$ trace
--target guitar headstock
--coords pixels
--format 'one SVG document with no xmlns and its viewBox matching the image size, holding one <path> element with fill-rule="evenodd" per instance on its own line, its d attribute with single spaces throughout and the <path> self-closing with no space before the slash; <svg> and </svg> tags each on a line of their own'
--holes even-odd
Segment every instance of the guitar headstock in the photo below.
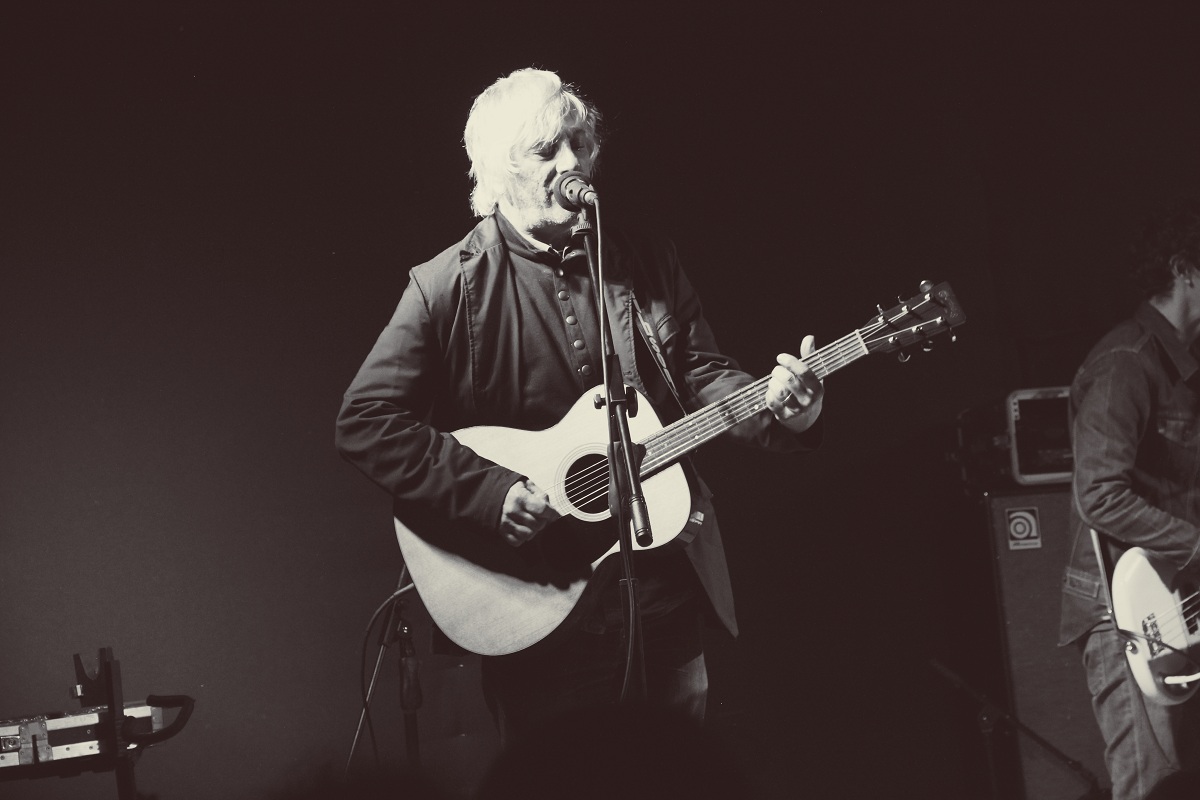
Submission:
<svg viewBox="0 0 1200 800">
<path fill-rule="evenodd" d="M 923 280 L 918 294 L 888 310 L 879 308 L 879 314 L 864 324 L 859 331 L 869 352 L 884 352 L 903 351 L 915 345 L 927 347 L 931 339 L 965 322 L 965 315 L 948 283 L 935 284 Z"/>
</svg>

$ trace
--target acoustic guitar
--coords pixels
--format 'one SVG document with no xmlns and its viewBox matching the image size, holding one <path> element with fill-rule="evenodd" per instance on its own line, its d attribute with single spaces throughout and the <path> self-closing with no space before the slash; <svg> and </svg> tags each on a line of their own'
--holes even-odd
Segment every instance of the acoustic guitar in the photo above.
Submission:
<svg viewBox="0 0 1200 800">
<path fill-rule="evenodd" d="M 597 410 L 593 398 L 601 389 L 583 395 L 557 424 L 540 432 L 482 425 L 453 432 L 452 436 L 482 457 L 523 474 L 549 493 L 554 509 L 563 515 L 519 549 L 508 546 L 499 536 L 456 530 L 441 521 L 396 518 L 395 527 L 401 552 L 428 612 L 444 633 L 466 650 L 484 655 L 510 654 L 538 643 L 573 619 L 591 579 L 606 559 L 619 551 L 616 525 L 609 512 L 608 424 L 606 410 Z M 680 459 L 743 421 L 766 412 L 765 393 L 768 377 L 760 378 L 720 400 L 663 427 L 644 397 L 637 397 L 638 413 L 629 419 L 631 438 L 639 449 L 642 485 L 654 535 L 650 549 L 677 542 L 689 519 L 692 498 Z M 899 352 L 905 361 L 910 348 L 922 348 L 934 337 L 964 323 L 965 316 L 949 285 L 924 282 L 918 295 L 872 317 L 865 325 L 804 357 L 803 362 L 821 379 L 869 354 Z"/>
</svg>

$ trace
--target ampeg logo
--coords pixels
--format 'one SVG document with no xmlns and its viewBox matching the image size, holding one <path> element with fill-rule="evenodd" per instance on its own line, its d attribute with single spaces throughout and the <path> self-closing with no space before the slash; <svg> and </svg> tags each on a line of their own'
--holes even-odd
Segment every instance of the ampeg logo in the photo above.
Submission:
<svg viewBox="0 0 1200 800">
<path fill-rule="evenodd" d="M 1042 547 L 1038 510 L 1035 506 L 1030 508 L 1016 508 L 1006 510 L 1008 546 L 1010 550 L 1037 548 Z"/>
</svg>

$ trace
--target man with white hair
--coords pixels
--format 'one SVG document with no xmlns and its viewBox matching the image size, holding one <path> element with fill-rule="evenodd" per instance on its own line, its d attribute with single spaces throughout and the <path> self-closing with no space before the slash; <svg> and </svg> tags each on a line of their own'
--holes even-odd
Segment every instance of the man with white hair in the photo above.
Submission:
<svg viewBox="0 0 1200 800">
<path fill-rule="evenodd" d="M 415 269 L 394 315 L 347 391 L 336 429 L 339 451 L 392 496 L 398 519 L 419 515 L 455 532 L 512 548 L 538 547 L 538 535 L 560 516 L 548 492 L 525 475 L 479 455 L 447 433 L 482 425 L 541 432 L 557 424 L 601 380 L 602 352 L 593 278 L 576 236 L 582 215 L 556 201 L 553 186 L 561 174 L 577 171 L 590 181 L 600 148 L 599 112 L 554 73 L 526 68 L 497 81 L 475 100 L 463 135 L 474 181 L 471 204 L 481 220 L 463 240 Z M 607 226 L 601 233 L 609 317 L 623 381 L 643 394 L 666 423 L 716 401 L 754 380 L 719 350 L 670 240 Z M 707 685 L 701 623 L 708 617 L 736 634 L 732 595 L 721 539 L 705 485 L 685 461 L 692 508 L 686 528 L 671 543 L 634 554 L 643 634 L 645 697 L 703 719 Z M 580 612 L 548 643 L 483 660 L 484 691 L 505 742 L 564 710 L 617 701 L 625 668 L 618 575 L 597 571 Z M 823 385 L 799 358 L 782 353 L 763 397 L 768 410 L 729 431 L 739 441 L 786 452 L 814 445 L 823 398 Z M 801 353 L 812 351 L 812 337 L 804 337 Z"/>
</svg>

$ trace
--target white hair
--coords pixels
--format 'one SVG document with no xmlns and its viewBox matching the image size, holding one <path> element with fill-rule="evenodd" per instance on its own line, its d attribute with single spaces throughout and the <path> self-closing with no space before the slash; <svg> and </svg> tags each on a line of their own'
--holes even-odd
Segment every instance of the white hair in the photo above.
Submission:
<svg viewBox="0 0 1200 800">
<path fill-rule="evenodd" d="M 595 107 L 580 97 L 575 88 L 562 82 L 555 73 L 531 68 L 516 71 L 498 80 L 480 94 L 473 103 L 464 132 L 464 144 L 471 163 L 470 175 L 475 184 L 471 196 L 471 205 L 476 216 L 485 216 L 493 212 L 511 177 L 516 171 L 516 156 L 553 142 L 566 127 L 581 123 L 588 136 L 592 159 L 597 157 L 599 149 L 599 113 Z"/>
</svg>

